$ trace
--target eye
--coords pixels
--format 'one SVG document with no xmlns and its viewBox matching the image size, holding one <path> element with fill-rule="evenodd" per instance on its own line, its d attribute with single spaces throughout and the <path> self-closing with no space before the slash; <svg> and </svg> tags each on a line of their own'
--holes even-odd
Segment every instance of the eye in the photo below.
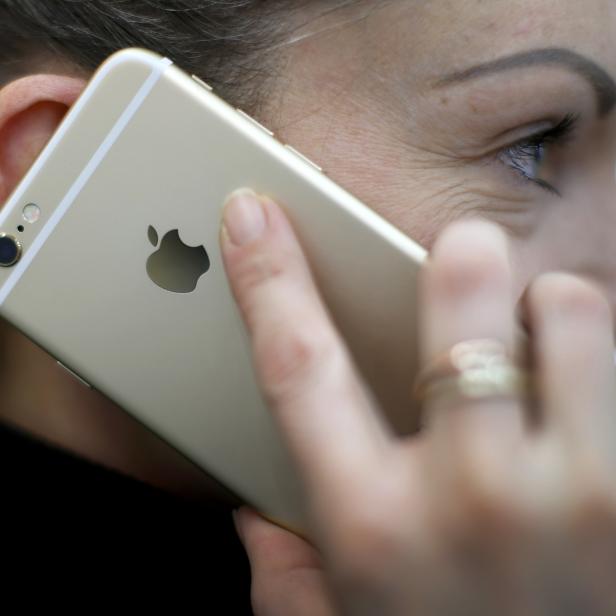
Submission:
<svg viewBox="0 0 616 616">
<path fill-rule="evenodd" d="M 498 159 L 505 165 L 527 180 L 556 195 L 561 196 L 557 188 L 541 177 L 541 173 L 544 168 L 551 149 L 557 145 L 562 145 L 570 139 L 577 125 L 578 117 L 568 114 L 558 125 L 531 136 L 501 151 L 498 155 Z"/>
</svg>

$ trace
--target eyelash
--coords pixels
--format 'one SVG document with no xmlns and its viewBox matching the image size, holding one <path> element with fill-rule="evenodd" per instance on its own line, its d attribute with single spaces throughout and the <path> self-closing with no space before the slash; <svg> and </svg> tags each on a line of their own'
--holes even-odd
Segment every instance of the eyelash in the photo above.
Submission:
<svg viewBox="0 0 616 616">
<path fill-rule="evenodd" d="M 558 144 L 562 145 L 571 139 L 580 117 L 573 114 L 567 114 L 560 123 L 553 127 L 531 136 L 503 150 L 499 155 L 499 160 L 527 180 L 535 184 L 554 195 L 561 196 L 560 191 L 546 181 L 530 177 L 524 169 L 526 163 L 536 161 L 538 155 L 544 155 L 547 146 Z"/>
</svg>

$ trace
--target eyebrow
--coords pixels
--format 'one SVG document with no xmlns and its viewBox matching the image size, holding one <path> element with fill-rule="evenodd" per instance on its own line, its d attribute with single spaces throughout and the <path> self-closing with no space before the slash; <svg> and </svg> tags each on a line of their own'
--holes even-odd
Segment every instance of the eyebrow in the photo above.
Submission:
<svg viewBox="0 0 616 616">
<path fill-rule="evenodd" d="M 588 81 L 597 95 L 599 114 L 603 116 L 611 112 L 616 104 L 616 83 L 606 70 L 593 61 L 571 50 L 563 48 L 545 48 L 515 54 L 450 74 L 439 80 L 436 85 L 440 87 L 469 81 L 491 75 L 520 68 L 539 66 L 557 66 L 566 68 L 582 77 Z"/>
</svg>

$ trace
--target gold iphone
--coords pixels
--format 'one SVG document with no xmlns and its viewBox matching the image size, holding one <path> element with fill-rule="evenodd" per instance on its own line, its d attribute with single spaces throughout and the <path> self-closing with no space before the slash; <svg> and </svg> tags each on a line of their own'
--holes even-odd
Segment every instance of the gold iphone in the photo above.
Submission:
<svg viewBox="0 0 616 616">
<path fill-rule="evenodd" d="M 100 69 L 0 214 L 0 313 L 90 387 L 96 388 L 229 490 L 273 520 L 297 530 L 305 529 L 305 517 L 293 467 L 254 378 L 249 345 L 223 270 L 218 240 L 222 207 L 226 196 L 239 187 L 250 187 L 273 198 L 286 209 L 304 247 L 323 296 L 366 381 L 394 429 L 402 433 L 413 429 L 412 381 L 417 369 L 415 322 L 416 277 L 425 256 L 424 250 L 327 177 L 326 173 L 249 117 L 221 100 L 203 83 L 152 52 L 132 49 L 115 54 Z"/>
</svg>

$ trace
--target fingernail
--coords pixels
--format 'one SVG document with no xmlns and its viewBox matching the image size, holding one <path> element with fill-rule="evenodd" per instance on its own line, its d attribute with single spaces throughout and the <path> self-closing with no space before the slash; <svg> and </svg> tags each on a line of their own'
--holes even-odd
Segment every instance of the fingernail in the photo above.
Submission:
<svg viewBox="0 0 616 616">
<path fill-rule="evenodd" d="M 252 243 L 262 235 L 267 225 L 265 213 L 258 197 L 255 192 L 249 189 L 240 189 L 230 195 L 225 206 L 223 221 L 224 228 L 231 242 L 239 247 Z"/>
</svg>

